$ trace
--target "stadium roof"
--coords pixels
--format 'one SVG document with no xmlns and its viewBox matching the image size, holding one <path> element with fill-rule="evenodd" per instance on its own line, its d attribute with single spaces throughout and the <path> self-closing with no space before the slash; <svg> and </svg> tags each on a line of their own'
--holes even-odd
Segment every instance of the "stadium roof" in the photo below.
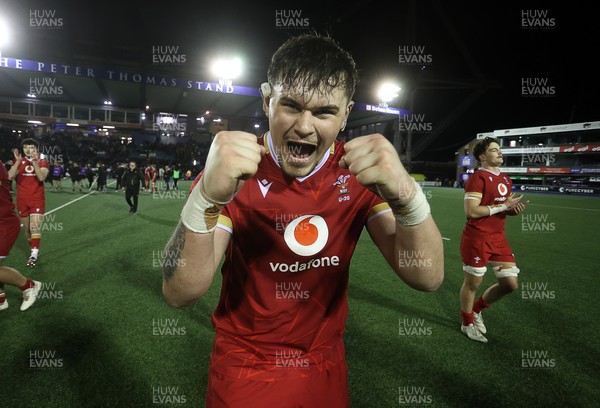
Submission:
<svg viewBox="0 0 600 408">
<path fill-rule="evenodd" d="M 547 8 L 512 5 L 482 7 L 481 3 L 473 1 L 458 5 L 440 1 L 408 1 L 388 3 L 371 1 L 327 2 L 316 7 L 297 3 L 211 2 L 174 1 L 170 3 L 54 0 L 44 2 L 25 0 L 2 6 L 0 16 L 8 23 L 10 35 L 7 44 L 0 46 L 1 56 L 43 63 L 47 78 L 55 78 L 65 91 L 60 101 L 101 106 L 108 98 L 115 106 L 143 110 L 147 104 L 154 111 L 195 114 L 209 110 L 225 116 L 265 119 L 257 96 L 185 88 L 188 83 L 216 84 L 219 80 L 210 72 L 211 61 L 220 56 L 236 55 L 242 57 L 244 74 L 233 83 L 251 93 L 266 79 L 266 70 L 271 54 L 289 36 L 311 30 L 329 33 L 354 55 L 362 76 L 354 100 L 377 106 L 376 87 L 382 80 L 393 79 L 403 87 L 401 97 L 389 105 L 413 112 L 418 120 L 434 129 L 422 141 L 419 158 L 426 160 L 449 160 L 458 146 L 483 131 L 505 128 L 598 120 L 596 97 L 599 87 L 594 79 L 595 68 L 590 61 L 592 51 L 599 48 L 600 35 L 588 3 L 574 1 Z M 23 97 L 36 75 L 30 71 L 0 68 L 0 97 Z M 350 126 L 386 119 L 390 116 L 357 110 L 352 114 Z M 552 95 L 524 95 L 523 86 L 539 90 L 553 90 Z M 166 54 L 180 56 L 175 63 L 156 62 Z M 76 67 L 90 67 L 97 74 L 89 78 L 85 69 L 77 76 Z M 159 78 L 177 79 L 177 86 L 161 85 Z M 59 64 L 57 73 L 46 73 L 51 64 Z M 169 53 L 156 47 L 171 47 Z"/>
<path fill-rule="evenodd" d="M 133 111 L 145 111 L 147 105 L 153 113 L 163 112 L 201 116 L 208 110 L 214 116 L 229 118 L 254 119 L 258 122 L 266 121 L 258 88 L 201 81 L 197 78 L 180 78 L 172 77 L 160 69 L 142 68 L 137 71 L 131 66 L 118 69 L 109 69 L 83 64 L 75 65 L 28 60 L 5 57 L 0 63 L 0 68 L 9 68 L 0 70 L 0 96 L 22 100 L 30 91 L 37 97 L 24 99 L 57 104 L 75 104 L 102 108 L 104 101 L 110 101 L 113 106 Z M 391 120 L 405 110 L 361 103 L 357 103 L 351 124 L 373 123 L 379 120 Z M 19 65 L 23 68 L 14 68 Z"/>
</svg>

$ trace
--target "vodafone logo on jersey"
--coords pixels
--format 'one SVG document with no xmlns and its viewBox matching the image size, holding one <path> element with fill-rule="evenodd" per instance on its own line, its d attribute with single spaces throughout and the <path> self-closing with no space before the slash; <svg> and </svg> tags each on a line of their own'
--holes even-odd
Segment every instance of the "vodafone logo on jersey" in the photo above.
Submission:
<svg viewBox="0 0 600 408">
<path fill-rule="evenodd" d="M 508 188 L 505 184 L 501 183 L 499 183 L 498 186 L 498 192 L 503 196 L 505 196 L 508 192 Z"/>
<path fill-rule="evenodd" d="M 34 171 L 34 167 L 32 165 L 28 165 L 25 167 L 25 171 L 28 173 L 33 173 Z"/>
<path fill-rule="evenodd" d="M 287 225 L 284 234 L 284 239 L 289 248 L 298 255 L 305 256 L 311 256 L 322 250 L 325 246 L 328 240 L 329 232 L 327 224 L 321 216 L 315 215 L 305 215 L 295 219 Z"/>
</svg>

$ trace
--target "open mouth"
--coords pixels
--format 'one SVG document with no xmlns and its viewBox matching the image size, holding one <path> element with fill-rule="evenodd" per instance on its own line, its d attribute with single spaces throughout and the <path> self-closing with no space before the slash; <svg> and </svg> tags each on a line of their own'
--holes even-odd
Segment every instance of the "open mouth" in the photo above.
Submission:
<svg viewBox="0 0 600 408">
<path fill-rule="evenodd" d="M 308 161 L 317 148 L 316 144 L 304 142 L 294 141 L 287 141 L 287 155 L 292 163 L 303 164 Z"/>
</svg>

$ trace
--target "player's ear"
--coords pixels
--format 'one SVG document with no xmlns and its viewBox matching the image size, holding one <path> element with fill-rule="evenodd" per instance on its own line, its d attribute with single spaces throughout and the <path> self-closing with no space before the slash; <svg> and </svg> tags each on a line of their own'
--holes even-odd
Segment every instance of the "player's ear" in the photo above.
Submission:
<svg viewBox="0 0 600 408">
<path fill-rule="evenodd" d="M 354 101 L 350 101 L 347 106 L 346 108 L 344 117 L 340 131 L 342 131 L 345 129 L 349 115 L 354 105 Z"/>
<path fill-rule="evenodd" d="M 268 118 L 269 114 L 269 105 L 272 92 L 270 84 L 267 82 L 261 84 L 260 91 L 262 98 L 262 103 L 263 111 Z"/>
</svg>

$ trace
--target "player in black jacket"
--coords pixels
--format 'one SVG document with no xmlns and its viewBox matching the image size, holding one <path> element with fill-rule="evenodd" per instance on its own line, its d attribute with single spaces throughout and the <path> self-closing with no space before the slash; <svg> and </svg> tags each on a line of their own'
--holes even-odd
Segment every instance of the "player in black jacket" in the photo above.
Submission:
<svg viewBox="0 0 600 408">
<path fill-rule="evenodd" d="M 140 187 L 144 182 L 144 175 L 138 167 L 136 161 L 130 161 L 128 169 L 124 172 L 122 183 L 122 188 L 125 189 L 126 194 L 125 197 L 127 202 L 130 207 L 130 213 L 136 214 L 138 206 L 138 198 Z"/>
</svg>

